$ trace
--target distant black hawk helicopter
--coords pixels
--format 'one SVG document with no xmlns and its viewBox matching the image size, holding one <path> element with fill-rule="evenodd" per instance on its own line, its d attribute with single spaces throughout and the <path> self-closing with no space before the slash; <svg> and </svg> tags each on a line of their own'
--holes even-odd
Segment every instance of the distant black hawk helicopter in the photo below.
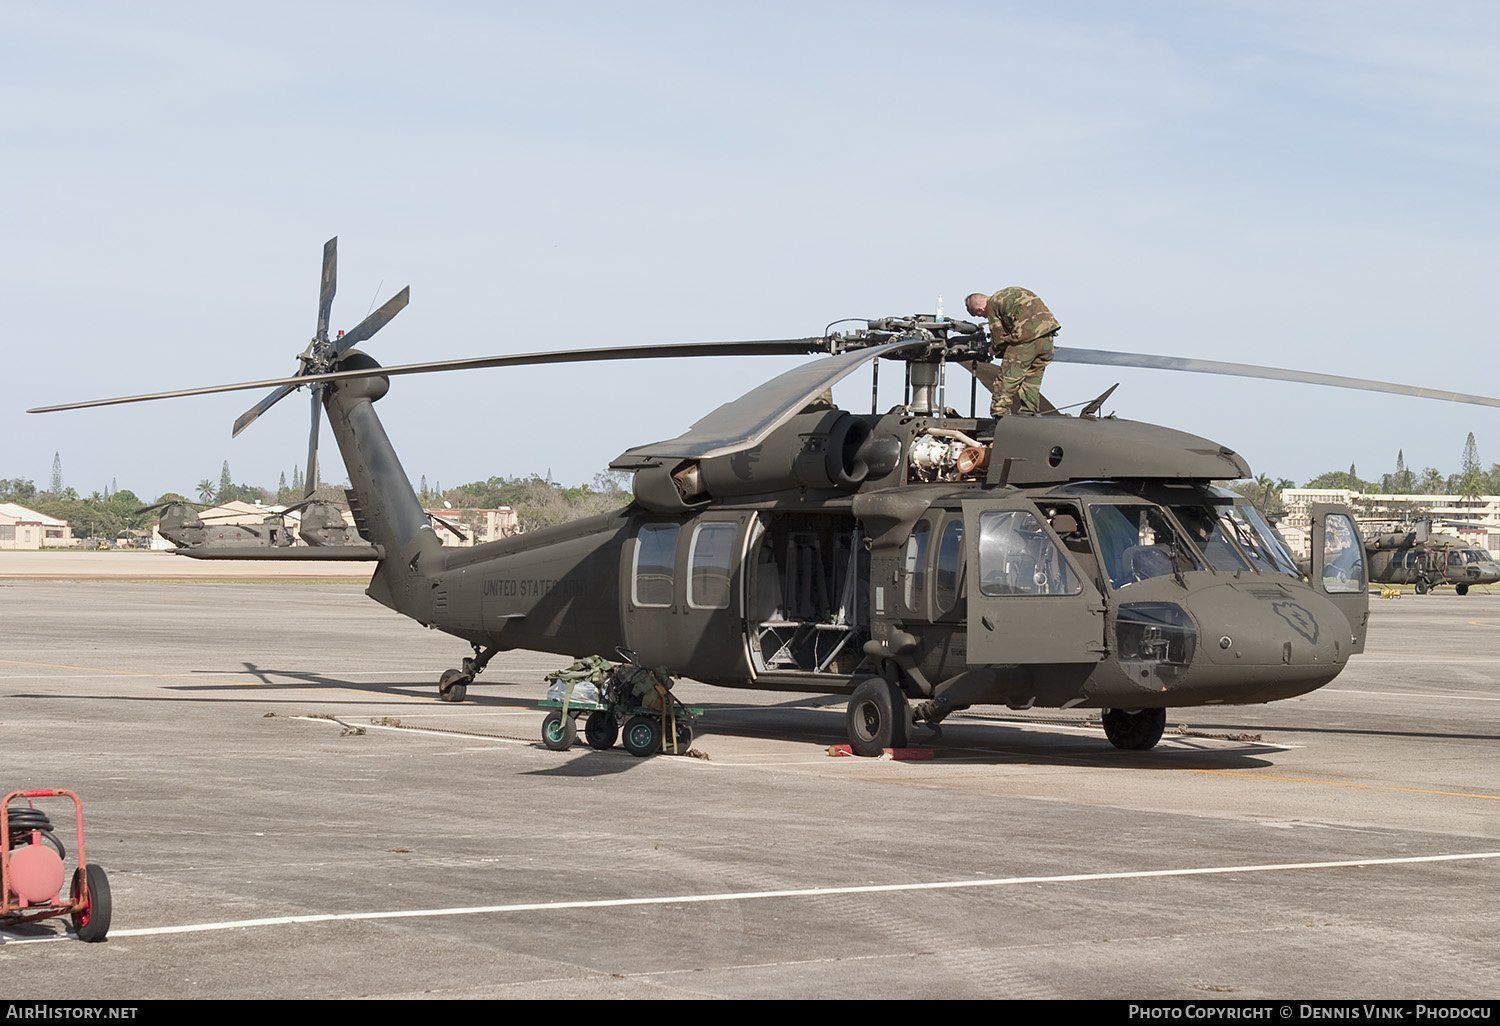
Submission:
<svg viewBox="0 0 1500 1026">
<path fill-rule="evenodd" d="M 1174 429 L 1098 415 L 1108 392 L 1077 413 L 979 418 L 958 416 L 945 402 L 950 364 L 994 376 L 982 327 L 925 315 L 871 320 L 855 331 L 806 338 L 573 350 L 385 367 L 357 348 L 406 306 L 405 289 L 348 333 L 329 337 L 337 239 L 326 244 L 316 332 L 292 377 L 41 408 L 37 412 L 263 387 L 274 390 L 235 422 L 235 435 L 291 391 L 307 386 L 313 403 L 307 481 L 315 481 L 320 406 L 326 413 L 347 467 L 355 529 L 345 530 L 335 510 L 304 509 L 306 548 L 222 540 L 194 530 L 190 510 L 169 511 L 162 526 L 195 559 L 367 559 L 377 564 L 366 593 L 387 607 L 469 643 L 473 655 L 440 676 L 439 697 L 456 703 L 497 652 L 528 648 L 572 657 L 620 649 L 681 676 L 729 687 L 846 694 L 850 745 L 863 756 L 907 745 L 913 729 L 973 705 L 1100 709 L 1107 738 L 1120 749 L 1147 749 L 1158 743 L 1169 707 L 1261 703 L 1306 693 L 1331 681 L 1365 644 L 1369 577 L 1354 514 L 1340 505 L 1313 506 L 1310 572 L 1304 576 L 1278 535 L 1249 502 L 1213 484 L 1251 475 L 1245 460 L 1220 444 Z M 678 437 L 626 450 L 610 466 L 634 474 L 634 502 L 615 512 L 472 547 L 442 547 L 374 410 L 395 376 L 423 372 L 607 360 L 738 355 L 822 354 L 714 410 Z M 1313 373 L 1188 359 L 1057 348 L 1054 361 L 1182 370 L 1324 384 L 1499 406 L 1500 400 Z M 906 400 L 888 412 L 855 413 L 830 405 L 828 389 L 857 369 L 881 360 L 903 365 Z"/>
<path fill-rule="evenodd" d="M 1459 596 L 1467 594 L 1471 586 L 1500 582 L 1500 566 L 1487 550 L 1476 547 L 1453 535 L 1433 533 L 1431 519 L 1422 519 L 1411 525 L 1409 529 L 1377 534 L 1365 539 L 1372 581 L 1384 584 L 1412 584 L 1418 594 L 1425 594 L 1438 586 L 1452 584 Z"/>
</svg>

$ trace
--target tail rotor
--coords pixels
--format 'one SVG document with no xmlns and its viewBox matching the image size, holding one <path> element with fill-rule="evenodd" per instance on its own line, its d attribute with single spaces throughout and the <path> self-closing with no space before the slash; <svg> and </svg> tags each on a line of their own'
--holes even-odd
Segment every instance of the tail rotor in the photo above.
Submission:
<svg viewBox="0 0 1500 1026">
<path fill-rule="evenodd" d="M 336 370 L 340 360 L 353 346 L 370 338 L 409 304 L 409 286 L 403 289 L 352 329 L 333 338 L 329 337 L 331 309 L 337 286 L 337 237 L 333 237 L 324 246 L 316 333 L 305 350 L 298 357 L 299 367 L 295 377 L 323 374 Z M 317 456 L 323 394 L 326 385 L 320 382 L 306 382 L 311 394 L 311 423 L 309 437 L 305 497 L 312 497 L 317 485 Z M 233 422 L 232 437 L 236 436 L 284 397 L 304 385 L 300 381 L 279 385 Z"/>
</svg>

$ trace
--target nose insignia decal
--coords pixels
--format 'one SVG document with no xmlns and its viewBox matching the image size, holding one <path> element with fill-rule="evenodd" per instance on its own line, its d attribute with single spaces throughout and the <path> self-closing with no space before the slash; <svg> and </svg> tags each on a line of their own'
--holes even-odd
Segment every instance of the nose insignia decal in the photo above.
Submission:
<svg viewBox="0 0 1500 1026">
<path fill-rule="evenodd" d="M 1272 604 L 1273 611 L 1282 618 L 1300 635 L 1311 643 L 1316 643 L 1319 636 L 1318 624 L 1311 614 L 1298 603 L 1290 601 L 1280 601 Z"/>
</svg>

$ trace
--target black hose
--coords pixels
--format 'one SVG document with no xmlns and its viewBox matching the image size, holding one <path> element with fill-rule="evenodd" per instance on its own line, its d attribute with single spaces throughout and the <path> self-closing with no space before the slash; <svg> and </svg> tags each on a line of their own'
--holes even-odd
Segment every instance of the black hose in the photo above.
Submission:
<svg viewBox="0 0 1500 1026">
<path fill-rule="evenodd" d="M 55 849 L 61 858 L 66 858 L 66 850 L 61 842 L 55 835 L 49 819 L 43 811 L 33 808 L 22 807 L 8 809 L 9 844 L 13 849 L 30 843 L 32 831 L 40 832 L 42 839 Z"/>
</svg>

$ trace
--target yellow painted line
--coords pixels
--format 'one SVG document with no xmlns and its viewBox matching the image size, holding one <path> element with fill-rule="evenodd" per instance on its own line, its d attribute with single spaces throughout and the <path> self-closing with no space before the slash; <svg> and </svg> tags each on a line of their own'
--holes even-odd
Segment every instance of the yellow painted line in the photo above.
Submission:
<svg viewBox="0 0 1500 1026">
<path fill-rule="evenodd" d="M 116 676 L 189 681 L 196 683 L 212 683 L 239 687 L 250 686 L 267 686 L 325 692 L 342 692 L 355 695 L 368 696 L 370 692 L 347 688 L 327 688 L 312 684 L 280 683 L 259 680 L 243 681 L 231 681 L 208 677 L 129 671 L 117 669 L 0 659 L 1 664 L 57 669 L 85 671 Z M 402 695 L 381 696 L 400 699 L 408 701 L 427 701 L 416 696 Z"/>
<path fill-rule="evenodd" d="M 1375 790 L 1492 800 L 1500 800 L 1500 795 L 1462 792 L 1452 792 L 1385 785 L 1380 785 L 1312 778 L 1303 778 L 1225 770 L 1189 769 L 1185 772 L 1234 776 L 1257 780 L 1270 780 Z"/>
</svg>

